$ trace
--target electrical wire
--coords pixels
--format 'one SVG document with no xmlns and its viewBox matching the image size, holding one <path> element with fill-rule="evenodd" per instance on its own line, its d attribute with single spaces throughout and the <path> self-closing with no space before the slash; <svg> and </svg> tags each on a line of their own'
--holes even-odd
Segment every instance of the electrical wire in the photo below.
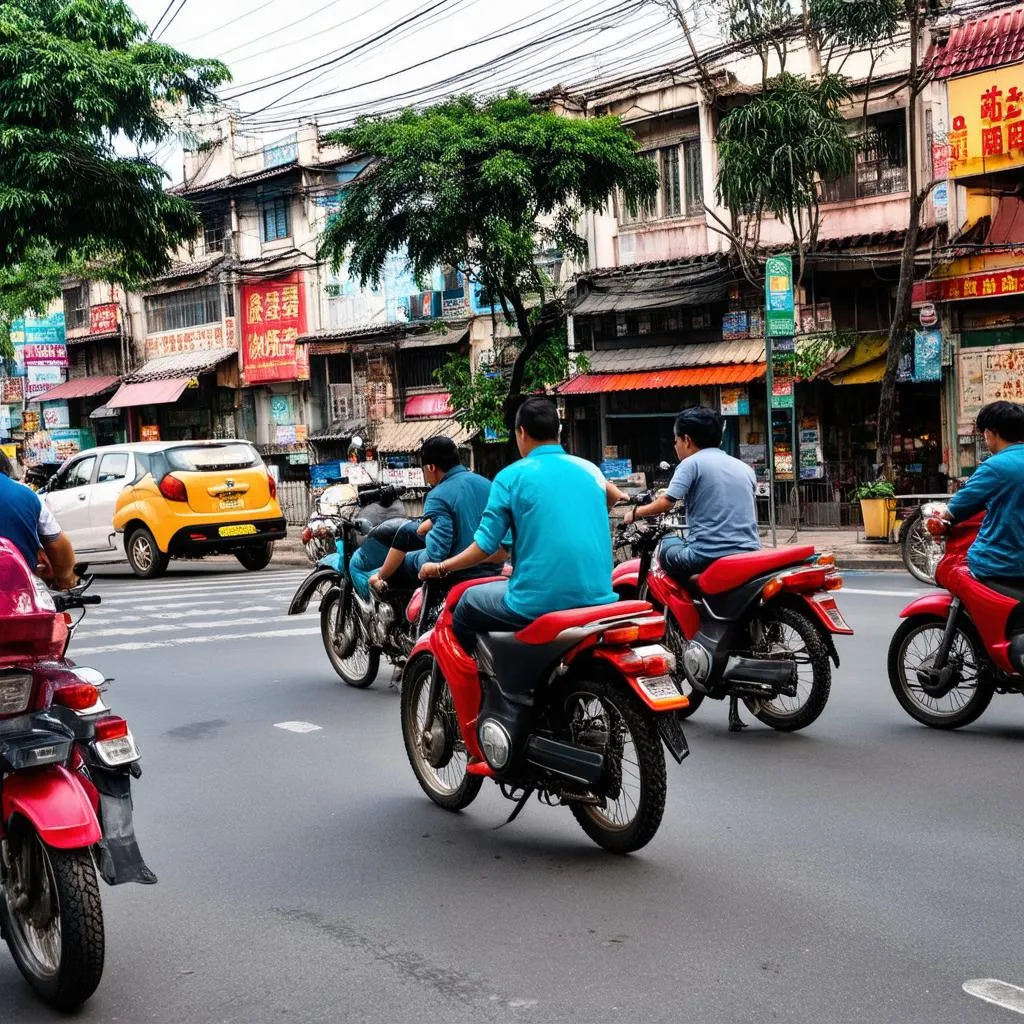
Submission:
<svg viewBox="0 0 1024 1024">
<path fill-rule="evenodd" d="M 188 1 L 189 0 L 180 0 L 179 5 L 157 34 L 155 39 L 159 40 L 170 28 Z"/>
<path fill-rule="evenodd" d="M 239 22 L 257 13 L 274 3 L 278 2 L 278 0 L 264 0 L 264 2 L 254 9 L 246 11 L 224 23 L 213 28 L 207 30 L 195 36 L 188 37 L 182 41 L 182 45 L 188 45 L 215 34 L 230 26 Z"/>
<path fill-rule="evenodd" d="M 149 35 L 148 39 L 152 40 L 155 33 L 175 2 L 175 0 L 169 0 L 169 1 L 160 16 L 150 29 Z"/>
</svg>

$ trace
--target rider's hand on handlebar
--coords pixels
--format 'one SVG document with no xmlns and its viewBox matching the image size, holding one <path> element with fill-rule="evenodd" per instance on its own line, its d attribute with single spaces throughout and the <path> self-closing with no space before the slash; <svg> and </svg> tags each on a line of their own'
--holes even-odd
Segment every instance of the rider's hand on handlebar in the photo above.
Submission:
<svg viewBox="0 0 1024 1024">
<path fill-rule="evenodd" d="M 636 520 L 636 510 L 637 506 L 634 505 L 625 512 L 623 519 L 624 525 L 632 525 Z"/>
</svg>

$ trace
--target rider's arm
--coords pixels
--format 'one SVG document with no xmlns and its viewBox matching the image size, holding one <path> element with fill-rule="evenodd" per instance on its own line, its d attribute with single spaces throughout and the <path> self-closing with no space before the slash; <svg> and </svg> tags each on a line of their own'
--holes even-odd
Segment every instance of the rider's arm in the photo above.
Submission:
<svg viewBox="0 0 1024 1024">
<path fill-rule="evenodd" d="M 605 485 L 607 505 L 610 510 L 617 502 L 628 500 L 629 496 L 612 483 L 606 480 Z"/>
<path fill-rule="evenodd" d="M 1000 476 L 997 468 L 989 460 L 979 465 L 966 484 L 952 496 L 947 505 L 948 517 L 954 522 L 959 522 L 970 518 L 987 507 L 990 500 L 1001 484 Z"/>
<path fill-rule="evenodd" d="M 421 567 L 420 577 L 424 579 L 439 575 L 445 575 L 471 568 L 490 559 L 499 553 L 502 543 L 512 526 L 511 497 L 507 484 L 498 475 L 492 484 L 489 499 L 473 541 L 466 549 L 453 557 L 444 559 L 442 563 L 428 562 Z"/>
<path fill-rule="evenodd" d="M 434 525 L 426 535 L 425 548 L 426 557 L 423 561 L 432 562 L 439 562 L 453 553 L 452 549 L 455 538 L 454 524 L 451 516 L 446 509 L 436 508 L 432 510 L 432 520 Z"/>
<path fill-rule="evenodd" d="M 634 519 L 659 515 L 670 511 L 676 504 L 675 500 L 667 495 L 662 495 L 647 505 L 637 506 L 634 512 Z"/>
<path fill-rule="evenodd" d="M 75 585 L 76 580 L 74 571 L 75 557 L 73 546 L 61 529 L 47 506 L 41 502 L 41 509 L 37 527 L 43 549 L 53 572 L 54 585 L 59 589 L 67 589 Z"/>
</svg>

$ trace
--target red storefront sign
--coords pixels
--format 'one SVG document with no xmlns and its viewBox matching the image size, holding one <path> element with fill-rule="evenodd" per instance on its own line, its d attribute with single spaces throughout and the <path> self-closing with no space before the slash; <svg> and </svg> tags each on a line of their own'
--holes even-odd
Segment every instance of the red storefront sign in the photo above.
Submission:
<svg viewBox="0 0 1024 1024">
<path fill-rule="evenodd" d="M 297 339 L 306 329 L 304 291 L 301 272 L 296 272 L 285 278 L 242 285 L 242 344 L 244 376 L 247 384 L 289 381 L 298 380 Z"/>
<path fill-rule="evenodd" d="M 913 301 L 916 306 L 925 302 L 970 300 L 1020 294 L 1024 294 L 1024 268 L 1011 268 L 948 278 L 934 279 L 916 283 L 913 292 Z"/>
<path fill-rule="evenodd" d="M 90 310 L 90 335 L 98 335 L 115 333 L 118 329 L 118 303 L 108 303 L 92 306 Z"/>
</svg>

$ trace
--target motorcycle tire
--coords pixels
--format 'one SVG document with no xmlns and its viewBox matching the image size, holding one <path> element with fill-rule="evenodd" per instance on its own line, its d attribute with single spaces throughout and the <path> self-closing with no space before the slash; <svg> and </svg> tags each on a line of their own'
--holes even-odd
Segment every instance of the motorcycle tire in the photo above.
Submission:
<svg viewBox="0 0 1024 1024">
<path fill-rule="evenodd" d="M 791 732 L 805 728 L 814 722 L 824 710 L 831 690 L 831 666 L 828 649 L 821 636 L 818 625 L 805 614 L 784 606 L 769 607 L 759 618 L 766 632 L 772 625 L 791 630 L 804 645 L 804 662 L 812 669 L 808 695 L 797 707 L 790 709 L 780 702 L 793 699 L 781 695 L 769 702 L 762 699 L 748 699 L 744 701 L 749 711 L 761 722 L 778 731 Z"/>
<path fill-rule="evenodd" d="M 920 582 L 936 586 L 934 572 L 944 550 L 944 541 L 932 537 L 927 531 L 921 509 L 916 509 L 903 523 L 900 531 L 899 540 L 900 555 L 904 565 L 910 575 Z"/>
<path fill-rule="evenodd" d="M 905 656 L 914 638 L 927 632 L 933 632 L 932 642 L 937 646 L 945 628 L 946 620 L 940 616 L 926 615 L 915 615 L 902 622 L 890 642 L 887 665 L 890 684 L 898 703 L 915 720 L 932 728 L 948 730 L 959 728 L 972 723 L 986 710 L 994 694 L 993 686 L 979 674 L 985 660 L 978 655 L 982 645 L 970 627 L 958 628 L 953 640 L 953 651 L 970 654 L 977 674 L 973 693 L 961 706 L 946 713 L 927 707 L 925 702 L 935 700 L 922 693 L 920 698 L 916 697 L 906 675 Z M 958 692 L 959 685 L 951 692 Z"/>
<path fill-rule="evenodd" d="M 428 696 L 433 662 L 428 656 L 415 660 L 403 681 L 401 691 L 401 718 L 403 739 L 410 765 L 422 789 L 435 804 L 449 811 L 460 811 L 471 804 L 481 789 L 483 777 L 469 774 L 466 767 L 468 762 L 450 691 L 446 682 L 442 681 L 438 710 L 431 733 L 442 746 L 439 756 L 426 749 L 423 740 L 423 724 L 426 712 L 425 704 Z M 457 765 L 443 777 L 441 773 L 457 761 Z M 431 764 L 431 756 L 442 765 Z"/>
<path fill-rule="evenodd" d="M 24 822 L 10 834 L 15 841 L 36 844 L 32 852 L 39 866 L 45 871 L 57 910 L 56 963 L 42 963 L 27 937 L 21 913 L 11 908 L 6 885 L 0 899 L 3 933 L 17 967 L 36 994 L 43 1002 L 63 1012 L 72 1011 L 88 1000 L 99 985 L 104 965 L 105 939 L 103 915 L 96 872 L 91 852 L 87 849 L 59 850 L 46 846 L 31 827 Z"/>
<path fill-rule="evenodd" d="M 334 647 L 333 639 L 336 604 L 341 597 L 341 592 L 333 589 L 324 599 L 321 604 L 321 634 L 326 654 L 337 675 L 349 686 L 359 689 L 366 689 L 375 682 L 379 669 L 380 652 L 370 647 L 358 622 L 352 624 L 356 634 L 352 650 L 344 656 Z M 351 609 L 348 614 L 353 615 Z"/>
<path fill-rule="evenodd" d="M 627 732 L 636 753 L 635 771 L 639 781 L 639 798 L 635 801 L 636 811 L 628 822 L 617 823 L 608 815 L 607 798 L 605 807 L 581 802 L 571 802 L 569 806 L 577 822 L 591 840 L 607 851 L 620 854 L 632 853 L 647 845 L 654 837 L 662 821 L 666 799 L 666 770 L 663 746 L 653 715 L 645 710 L 633 693 L 626 690 L 624 683 L 603 678 L 568 681 L 554 698 L 558 708 L 557 717 L 564 719 L 565 711 L 577 705 L 581 697 L 590 705 L 597 700 L 605 714 L 613 713 Z M 619 751 L 618 774 L 622 777 L 621 757 L 624 751 Z M 577 738 L 570 732 L 567 741 L 575 742 Z M 609 752 L 607 744 L 603 754 L 608 760 Z M 609 771 L 616 768 L 609 763 Z"/>
</svg>

